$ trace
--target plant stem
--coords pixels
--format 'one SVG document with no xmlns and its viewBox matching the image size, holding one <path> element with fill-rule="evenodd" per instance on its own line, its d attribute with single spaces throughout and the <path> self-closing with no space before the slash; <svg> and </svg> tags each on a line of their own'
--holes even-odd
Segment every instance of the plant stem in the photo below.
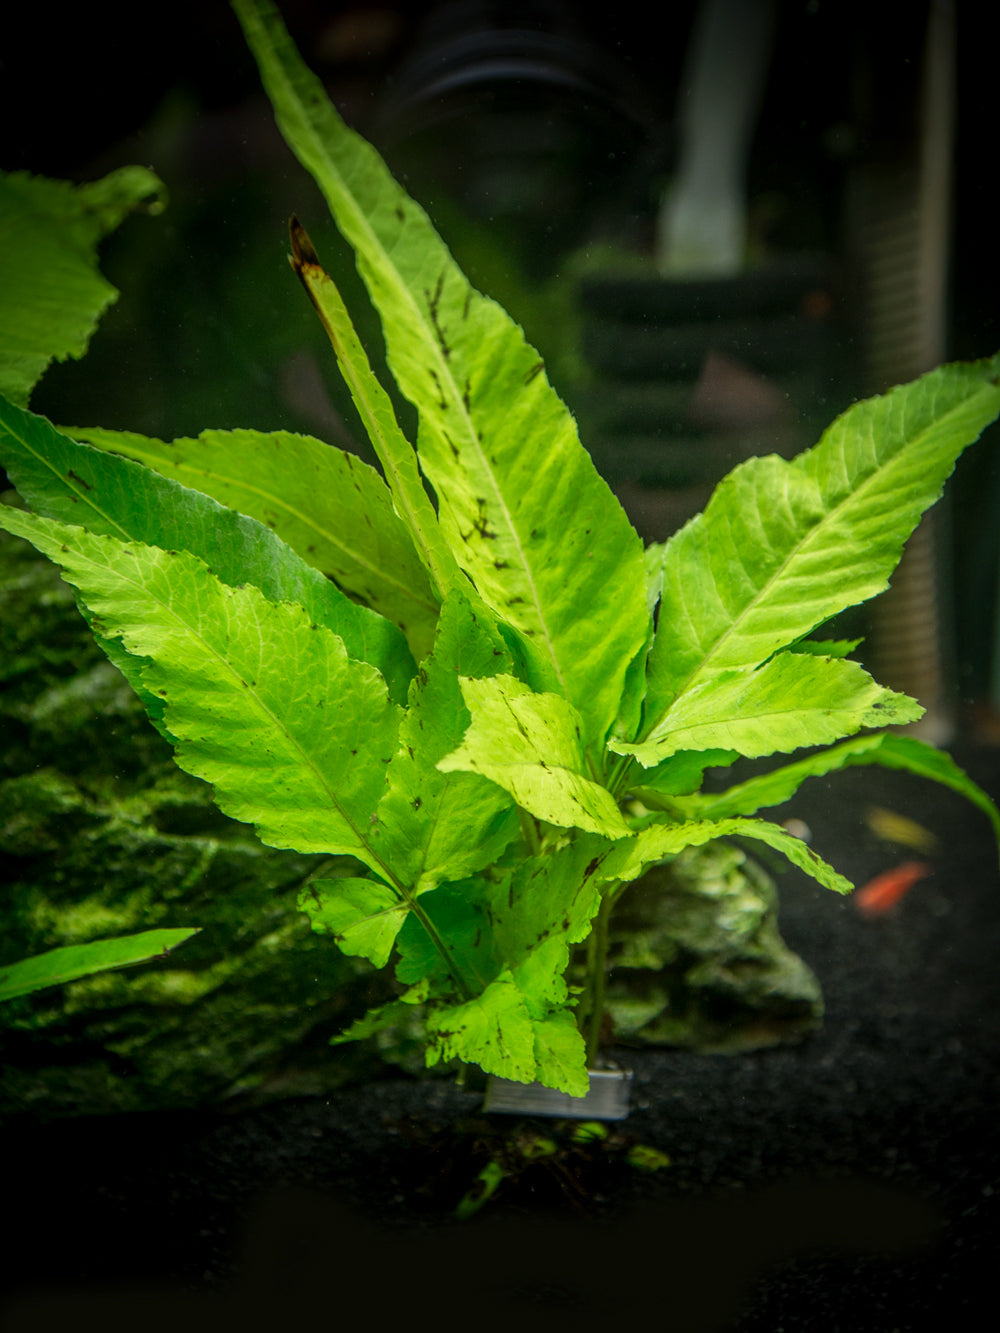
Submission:
<svg viewBox="0 0 1000 1333">
<path fill-rule="evenodd" d="M 616 883 L 611 883 L 606 888 L 597 917 L 588 940 L 584 1003 L 581 1009 L 581 1027 L 585 1038 L 587 1067 L 592 1069 L 599 1050 L 605 1002 L 605 988 L 610 914 L 615 896 Z"/>
<path fill-rule="evenodd" d="M 631 756 L 621 755 L 617 759 L 608 778 L 606 786 L 616 800 L 620 799 L 622 793 L 627 787 L 633 764 Z"/>
<path fill-rule="evenodd" d="M 537 824 L 533 816 L 519 806 L 518 812 L 522 833 L 532 856 L 540 855 L 541 845 Z"/>
</svg>

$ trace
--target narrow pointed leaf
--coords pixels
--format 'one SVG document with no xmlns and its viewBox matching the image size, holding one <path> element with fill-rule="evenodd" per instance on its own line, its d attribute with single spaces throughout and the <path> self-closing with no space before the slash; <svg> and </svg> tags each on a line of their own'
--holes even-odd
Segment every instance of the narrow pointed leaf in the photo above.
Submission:
<svg viewBox="0 0 1000 1333">
<path fill-rule="evenodd" d="M 414 1009 L 424 1003 L 428 994 L 428 987 L 423 983 L 409 989 L 398 999 L 372 1009 L 330 1040 L 331 1046 L 368 1038 L 388 1028 L 413 1021 Z"/>
<path fill-rule="evenodd" d="M 0 1002 L 103 971 L 140 963 L 168 953 L 198 932 L 198 928 L 182 929 L 156 929 L 129 936 L 58 948 L 39 955 L 0 967 Z"/>
<path fill-rule="evenodd" d="M 375 665 L 389 683 L 393 698 L 402 701 L 415 667 L 402 633 L 384 617 L 355 603 L 275 535 L 268 526 L 131 460 L 70 439 L 45 419 L 0 400 L 0 461 L 26 503 L 37 513 L 122 540 L 135 540 L 167 550 L 185 550 L 202 559 L 223 582 L 235 587 L 253 583 L 270 601 L 298 603 L 313 620 L 343 637 L 350 656 Z M 136 671 L 125 659 L 115 659 L 133 685 Z"/>
<path fill-rule="evenodd" d="M 650 866 L 691 846 L 698 846 L 720 837 L 735 836 L 756 839 L 783 853 L 791 862 L 825 887 L 847 894 L 853 887 L 849 881 L 798 839 L 777 825 L 761 820 L 729 818 L 681 823 L 653 824 L 637 833 L 632 840 L 616 845 L 602 860 L 599 872 L 603 879 L 631 882 Z"/>
<path fill-rule="evenodd" d="M 318 81 L 302 62 L 272 5 L 261 0 L 235 0 L 235 6 L 288 144 L 318 182 L 341 230 L 357 253 L 359 269 L 382 320 L 390 366 L 401 389 L 420 411 L 420 464 L 437 493 L 440 520 L 456 557 L 487 603 L 527 639 L 536 688 L 563 694 L 584 716 L 587 742 L 601 740 L 617 713 L 626 668 L 645 640 L 647 625 L 642 547 L 624 514 L 579 443 L 572 418 L 549 384 L 537 355 L 504 311 L 471 289 L 423 212 L 394 182 L 375 150 L 343 124 Z M 553 514 L 574 512 L 571 527 L 553 521 Z"/>
<path fill-rule="evenodd" d="M 907 696 L 879 687 L 857 662 L 782 652 L 759 668 L 728 671 L 683 694 L 667 711 L 645 741 L 633 745 L 614 741 L 612 749 L 637 756 L 640 762 L 650 767 L 681 750 L 728 749 L 750 758 L 833 742 L 862 728 L 910 722 L 920 717 L 924 710 Z"/>
<path fill-rule="evenodd" d="M 733 471 L 717 488 L 707 508 L 667 543 L 658 632 L 651 651 L 644 728 L 653 731 L 675 699 L 727 669 L 756 666 L 836 613 L 882 592 L 921 513 L 937 500 L 959 454 L 1000 413 L 1000 359 L 946 367 L 887 394 L 852 407 L 828 429 L 817 446 L 789 464 L 774 456 L 750 460 Z"/>
<path fill-rule="evenodd" d="M 108 638 L 120 638 L 127 652 L 141 659 L 144 687 L 163 701 L 165 721 L 181 768 L 213 784 L 216 803 L 231 817 L 254 824 L 265 844 L 302 851 L 354 854 L 388 879 L 388 873 L 369 845 L 368 831 L 384 786 L 385 767 L 394 753 L 399 710 L 388 700 L 385 682 L 370 665 L 349 659 L 342 639 L 310 619 L 299 605 L 270 603 L 252 585 L 241 589 L 222 584 L 195 556 L 114 539 L 10 509 L 0 508 L 1 526 L 26 538 L 61 567 Z"/>
<path fill-rule="evenodd" d="M 510 793 L 521 807 L 545 822 L 623 838 L 630 832 L 610 792 L 586 776 L 581 719 L 569 703 L 558 695 L 534 693 L 528 686 L 510 676 L 498 676 L 488 680 L 461 679 L 462 693 L 473 720 L 460 747 L 437 764 L 444 773 L 459 770 L 481 774 Z"/>
<path fill-rule="evenodd" d="M 788 647 L 789 652 L 837 658 L 844 658 L 857 649 L 863 642 L 863 638 L 839 640 L 820 640 L 802 639 Z"/>
<path fill-rule="evenodd" d="M 343 375 L 373 447 L 383 467 L 398 515 L 404 524 L 432 582 L 439 602 L 451 590 L 468 586 L 440 530 L 438 520 L 420 476 L 415 453 L 399 427 L 392 404 L 375 375 L 336 285 L 320 265 L 309 238 L 295 218 L 291 219 L 292 263 L 317 311 L 333 347 Z"/>
<path fill-rule="evenodd" d="M 127 457 L 264 524 L 304 560 L 402 629 L 420 656 L 429 649 L 439 605 L 406 529 L 393 509 L 391 496 L 378 473 L 354 455 L 310 437 L 286 432 L 265 433 L 251 430 L 205 431 L 196 439 L 182 438 L 168 443 L 133 433 L 94 428 L 71 428 L 66 433 L 101 450 Z"/>
<path fill-rule="evenodd" d="M 967 798 L 987 816 L 1000 845 L 1000 814 L 991 798 L 962 770 L 948 754 L 914 738 L 885 733 L 854 737 L 834 747 L 733 786 L 722 793 L 689 795 L 683 804 L 692 819 L 715 819 L 738 815 L 747 815 L 782 804 L 792 797 L 805 780 L 851 766 L 875 764 L 905 771 L 939 782 Z"/>
</svg>

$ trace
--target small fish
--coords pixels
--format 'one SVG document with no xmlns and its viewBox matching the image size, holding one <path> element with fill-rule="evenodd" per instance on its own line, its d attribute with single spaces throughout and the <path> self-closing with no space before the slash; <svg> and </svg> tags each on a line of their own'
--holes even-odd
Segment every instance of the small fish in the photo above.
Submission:
<svg viewBox="0 0 1000 1333">
<path fill-rule="evenodd" d="M 876 876 L 857 891 L 854 901 L 859 912 L 869 918 L 883 915 L 899 902 L 919 880 L 933 873 L 933 867 L 925 862 L 907 861 Z"/>
<path fill-rule="evenodd" d="M 883 841 L 905 847 L 926 855 L 932 855 L 938 848 L 938 840 L 932 832 L 913 820 L 896 812 L 877 806 L 873 806 L 868 809 L 865 819 L 866 824 L 877 837 Z"/>
</svg>

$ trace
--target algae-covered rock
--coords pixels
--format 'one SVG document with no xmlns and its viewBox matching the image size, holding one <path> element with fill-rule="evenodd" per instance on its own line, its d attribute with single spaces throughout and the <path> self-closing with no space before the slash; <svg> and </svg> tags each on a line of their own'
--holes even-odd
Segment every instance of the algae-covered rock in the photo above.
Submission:
<svg viewBox="0 0 1000 1333">
<path fill-rule="evenodd" d="M 807 965 L 784 944 L 777 927 L 777 892 L 769 876 L 738 847 L 721 841 L 687 850 L 672 861 L 653 868 L 626 891 L 611 920 L 607 1004 L 615 1025 L 615 1040 L 628 1044 L 658 1044 L 711 1052 L 735 1052 L 799 1040 L 821 1023 L 823 1006 L 819 983 Z"/>
<path fill-rule="evenodd" d="M 211 803 L 208 786 L 180 771 L 124 680 L 98 649 L 54 567 L 17 539 L 0 540 L 0 707 L 0 846 L 5 884 L 0 964 L 66 945 L 159 927 L 199 926 L 202 931 L 169 957 L 123 971 L 107 972 L 0 1004 L 0 1115 L 27 1110 L 43 1115 L 180 1107 L 239 1097 L 255 1100 L 327 1090 L 372 1065 L 372 1052 L 356 1046 L 329 1048 L 329 1038 L 369 1005 L 390 997 L 370 966 L 342 955 L 331 939 L 314 934 L 295 903 L 303 881 L 321 865 L 330 874 L 330 859 L 265 848 L 247 827 L 225 818 Z"/>
</svg>

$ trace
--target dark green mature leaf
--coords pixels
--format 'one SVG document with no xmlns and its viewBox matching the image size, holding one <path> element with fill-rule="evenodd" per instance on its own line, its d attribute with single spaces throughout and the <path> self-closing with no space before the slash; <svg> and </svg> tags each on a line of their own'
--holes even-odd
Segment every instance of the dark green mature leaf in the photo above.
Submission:
<svg viewBox="0 0 1000 1333">
<path fill-rule="evenodd" d="M 0 393 L 22 407 L 52 359 L 81 358 L 103 311 L 117 299 L 117 290 L 98 272 L 96 256 L 98 242 L 139 206 L 150 212 L 161 211 L 166 200 L 163 184 L 149 169 L 125 166 L 99 181 L 78 186 L 22 173 L 0 173 Z"/>
<path fill-rule="evenodd" d="M 415 666 L 401 632 L 382 616 L 353 602 L 276 536 L 269 527 L 132 461 L 67 438 L 46 420 L 0 400 L 0 460 L 25 502 L 37 513 L 122 540 L 135 540 L 167 550 L 185 550 L 202 559 L 222 582 L 235 587 L 251 582 L 272 602 L 297 602 L 313 620 L 343 637 L 350 657 L 371 663 L 384 675 L 395 700 L 403 701 Z M 141 694 L 138 668 L 119 656 L 114 660 Z"/>
<path fill-rule="evenodd" d="M 603 872 L 601 860 L 615 844 L 597 836 L 582 836 L 553 852 L 523 860 L 502 879 L 490 885 L 488 891 L 490 915 L 497 947 L 502 957 L 513 967 L 519 966 L 536 950 L 554 939 L 561 940 L 565 948 L 586 938 L 592 921 L 600 906 L 600 885 L 606 877 Z"/>
<path fill-rule="evenodd" d="M 63 947 L 26 959 L 0 967 L 0 1002 L 99 972 L 140 963 L 168 953 L 198 932 L 198 928 L 181 929 L 156 929 L 129 936 Z"/>
<path fill-rule="evenodd" d="M 739 756 L 735 750 L 705 750 L 701 751 L 678 751 L 651 769 L 637 775 L 635 783 L 629 783 L 628 792 L 644 801 L 649 795 L 674 797 L 683 796 L 698 792 L 704 779 L 705 771 L 710 768 L 730 766 Z"/>
<path fill-rule="evenodd" d="M 422 211 L 393 180 L 375 150 L 346 127 L 328 100 L 320 82 L 303 64 L 272 5 L 251 0 L 233 0 L 287 142 L 320 185 L 339 226 L 357 253 L 359 269 L 383 322 L 390 365 L 400 388 L 420 410 L 420 462 L 437 493 L 441 523 L 455 554 L 486 602 L 527 639 L 535 688 L 564 695 L 585 718 L 585 742 L 600 741 L 616 716 L 628 665 L 644 643 L 648 627 L 642 548 L 637 536 L 578 441 L 572 417 L 550 387 L 540 361 L 510 317 L 470 287 Z M 555 515 L 572 513 L 571 525 L 554 520 Z"/>
<path fill-rule="evenodd" d="M 389 700 L 384 680 L 372 666 L 349 658 L 342 639 L 315 622 L 297 604 L 268 602 L 255 587 L 234 588 L 222 583 L 193 555 L 90 534 L 83 529 L 0 507 L 0 524 L 28 540 L 60 566 L 107 637 L 120 638 L 127 652 L 144 661 L 140 670 L 145 689 L 163 700 L 165 725 L 174 741 L 179 766 L 213 784 L 216 803 L 231 817 L 254 824 L 264 843 L 293 850 L 354 854 L 391 883 L 391 875 L 369 844 L 370 822 L 384 788 L 385 770 L 395 750 L 399 711 Z"/>
<path fill-rule="evenodd" d="M 633 754 L 649 767 L 682 750 L 730 749 L 750 758 L 836 741 L 865 727 L 910 723 L 925 711 L 912 699 L 877 685 L 858 663 L 803 654 L 781 653 L 761 667 L 722 672 L 679 696 L 644 742 L 632 745 L 613 741 L 613 749 Z"/>
<path fill-rule="evenodd" d="M 882 396 L 853 406 L 829 428 L 817 446 L 790 464 L 774 456 L 750 460 L 733 471 L 716 490 L 706 510 L 666 544 L 658 632 L 650 654 L 648 691 L 644 719 L 645 736 L 656 730 L 675 699 L 727 670 L 756 666 L 837 613 L 882 591 L 920 514 L 937 499 L 958 455 L 1000 411 L 1000 357 L 971 365 L 951 365 Z"/>
<path fill-rule="evenodd" d="M 522 808 L 547 823 L 624 838 L 630 832 L 610 791 L 587 776 L 582 719 L 575 709 L 559 695 L 534 693 L 529 686 L 506 674 L 487 680 L 461 678 L 462 693 L 473 720 L 460 747 L 439 761 L 438 766 L 443 772 L 466 771 L 482 775 L 510 793 Z"/>
<path fill-rule="evenodd" d="M 445 880 L 461 879 L 494 862 L 518 832 L 519 821 L 512 799 L 493 783 L 471 772 L 441 771 L 438 765 L 459 743 L 471 719 L 458 683 L 461 676 L 487 677 L 510 668 L 506 646 L 484 610 L 474 612 L 462 593 L 451 592 L 442 608 L 434 651 L 424 662 L 410 690 L 409 706 L 399 729 L 399 748 L 387 773 L 387 782 L 372 833 L 373 843 L 400 879 L 419 893 Z"/>
<path fill-rule="evenodd" d="M 266 525 L 308 564 L 336 580 L 339 585 L 402 629 L 420 657 L 429 649 L 439 605 L 404 525 L 393 509 L 391 495 L 377 472 L 352 454 L 312 438 L 287 432 L 205 430 L 197 439 L 179 439 L 167 443 L 137 434 L 94 428 L 71 428 L 66 433 L 99 449 L 127 457 Z"/>
<path fill-rule="evenodd" d="M 421 918 L 413 913 L 403 925 L 398 941 L 400 959 L 394 973 L 401 984 L 429 982 L 435 996 L 465 998 L 482 992 L 498 974 L 500 966 L 486 913 L 482 881 L 476 877 L 459 883 L 446 884 L 420 897 Z"/>
</svg>

